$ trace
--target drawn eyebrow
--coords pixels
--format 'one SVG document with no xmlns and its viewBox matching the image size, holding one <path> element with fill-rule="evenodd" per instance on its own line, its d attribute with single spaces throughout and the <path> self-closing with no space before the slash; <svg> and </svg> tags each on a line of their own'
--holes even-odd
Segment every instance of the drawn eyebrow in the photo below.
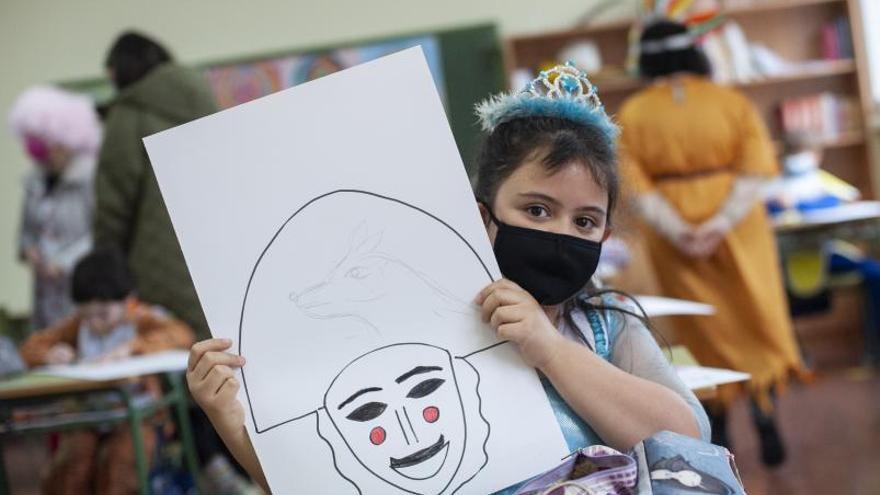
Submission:
<svg viewBox="0 0 880 495">
<path fill-rule="evenodd" d="M 345 400 L 338 406 L 338 410 L 341 410 L 343 407 L 351 402 L 361 395 L 372 392 L 382 391 L 382 388 L 376 387 L 372 387 L 368 388 L 362 389 L 353 394 Z"/>
<path fill-rule="evenodd" d="M 436 366 L 416 366 L 416 367 L 400 376 L 395 381 L 399 384 L 405 380 L 415 375 L 416 375 L 433 371 L 441 371 L 443 368 Z"/>
</svg>

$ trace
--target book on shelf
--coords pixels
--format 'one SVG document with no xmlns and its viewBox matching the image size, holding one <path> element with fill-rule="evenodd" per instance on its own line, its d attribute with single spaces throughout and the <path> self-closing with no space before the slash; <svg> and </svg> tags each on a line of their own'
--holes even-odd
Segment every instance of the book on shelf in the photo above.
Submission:
<svg viewBox="0 0 880 495">
<path fill-rule="evenodd" d="M 780 114 L 781 126 L 783 133 L 805 133 L 823 140 L 832 140 L 840 138 L 844 134 L 858 131 L 860 127 L 859 122 L 859 112 L 857 102 L 852 98 L 827 92 L 817 94 L 784 99 L 780 104 Z"/>
<path fill-rule="evenodd" d="M 851 31 L 848 18 L 841 16 L 823 25 L 821 33 L 822 50 L 823 58 L 830 60 L 845 59 L 853 58 L 854 54 Z"/>
</svg>

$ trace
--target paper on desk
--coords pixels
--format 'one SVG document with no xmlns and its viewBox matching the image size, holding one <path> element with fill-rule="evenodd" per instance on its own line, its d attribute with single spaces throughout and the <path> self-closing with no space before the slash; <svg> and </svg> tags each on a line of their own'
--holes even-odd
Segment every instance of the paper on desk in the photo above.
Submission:
<svg viewBox="0 0 880 495">
<path fill-rule="evenodd" d="M 187 368 L 188 350 L 171 350 L 163 352 L 131 357 L 123 360 L 103 363 L 85 363 L 70 365 L 57 365 L 49 366 L 35 370 L 41 373 L 75 379 L 101 381 L 112 380 L 173 371 L 182 371 Z"/>
<path fill-rule="evenodd" d="M 649 317 L 673 315 L 712 315 L 715 311 L 713 306 L 707 304 L 685 300 L 653 296 L 638 295 L 634 296 Z"/>
<path fill-rule="evenodd" d="M 680 378 L 689 389 L 694 390 L 713 387 L 715 386 L 743 381 L 750 379 L 750 374 L 726 369 L 687 365 L 676 365 L 675 368 Z"/>
</svg>

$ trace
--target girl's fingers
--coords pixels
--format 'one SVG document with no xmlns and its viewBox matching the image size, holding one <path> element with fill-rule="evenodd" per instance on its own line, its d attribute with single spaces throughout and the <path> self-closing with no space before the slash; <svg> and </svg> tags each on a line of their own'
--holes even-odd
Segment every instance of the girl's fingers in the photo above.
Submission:
<svg viewBox="0 0 880 495">
<path fill-rule="evenodd" d="M 493 328 L 497 328 L 506 323 L 512 323 L 522 321 L 522 310 L 520 306 L 501 306 L 492 313 L 490 320 L 490 324 Z"/>
<path fill-rule="evenodd" d="M 197 380 L 204 380 L 210 372 L 212 368 L 219 365 L 223 365 L 233 367 L 241 367 L 245 362 L 243 357 L 225 352 L 212 351 L 208 351 L 201 357 L 192 373 L 193 377 Z"/>
<path fill-rule="evenodd" d="M 497 334 L 500 339 L 514 342 L 518 342 L 519 330 L 519 325 L 515 323 L 505 323 L 498 326 L 497 329 Z"/>
<path fill-rule="evenodd" d="M 219 365 L 212 368 L 203 382 L 203 386 L 210 395 L 216 395 L 223 384 L 226 380 L 235 376 L 234 372 L 229 366 Z"/>
<path fill-rule="evenodd" d="M 188 370 L 193 371 L 198 363 L 206 352 L 213 351 L 222 351 L 230 347 L 232 343 L 230 339 L 208 339 L 196 343 L 191 348 L 188 361 Z"/>
<path fill-rule="evenodd" d="M 480 291 L 475 300 L 476 304 L 482 305 L 485 299 L 494 291 L 498 289 L 503 288 L 514 290 L 522 290 L 517 284 L 505 278 L 502 278 L 488 285 Z"/>
<path fill-rule="evenodd" d="M 500 288 L 495 290 L 486 297 L 482 304 L 481 310 L 483 321 L 488 321 L 498 307 L 503 306 L 517 304 L 522 300 L 522 295 L 510 289 Z"/>
<path fill-rule="evenodd" d="M 216 395 L 218 400 L 222 403 L 226 403 L 232 400 L 237 400 L 237 394 L 240 387 L 239 381 L 233 376 L 226 379 L 221 385 Z"/>
<path fill-rule="evenodd" d="M 481 309 L 482 313 L 482 317 L 484 321 L 488 321 L 494 311 L 501 306 L 515 305 L 524 302 L 527 295 L 520 289 L 516 289 L 508 287 L 499 287 L 494 290 L 483 300 Z"/>
</svg>

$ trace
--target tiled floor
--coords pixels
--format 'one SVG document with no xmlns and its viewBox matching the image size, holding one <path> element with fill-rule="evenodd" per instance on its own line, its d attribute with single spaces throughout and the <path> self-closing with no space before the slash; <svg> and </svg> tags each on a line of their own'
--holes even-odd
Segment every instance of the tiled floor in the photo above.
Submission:
<svg viewBox="0 0 880 495">
<path fill-rule="evenodd" d="M 880 375 L 860 370 L 852 372 L 838 372 L 821 377 L 814 385 L 794 387 L 780 398 L 781 429 L 788 446 L 788 461 L 775 470 L 767 470 L 760 463 L 757 441 L 746 404 L 739 404 L 732 412 L 731 436 L 738 465 L 749 495 L 815 494 L 820 495 L 880 495 Z M 39 471 L 47 461 L 42 438 L 6 441 L 6 459 L 13 495 L 37 495 Z"/>
</svg>

